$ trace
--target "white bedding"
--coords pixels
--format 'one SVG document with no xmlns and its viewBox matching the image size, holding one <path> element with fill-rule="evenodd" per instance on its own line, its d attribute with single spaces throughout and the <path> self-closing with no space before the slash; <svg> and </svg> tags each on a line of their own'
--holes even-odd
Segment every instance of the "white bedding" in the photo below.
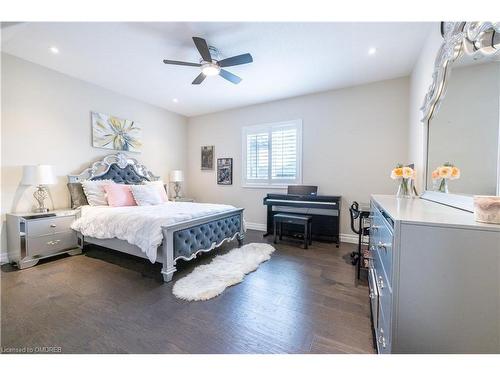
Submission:
<svg viewBox="0 0 500 375">
<path fill-rule="evenodd" d="M 163 239 L 162 226 L 174 224 L 180 222 L 230 210 L 236 208 L 228 205 L 181 202 L 170 202 L 154 206 L 138 206 L 120 207 L 98 206 L 81 206 L 81 216 L 70 227 L 86 236 L 102 239 L 118 238 L 138 247 L 144 252 L 152 263 L 156 262 L 157 250 Z"/>
</svg>

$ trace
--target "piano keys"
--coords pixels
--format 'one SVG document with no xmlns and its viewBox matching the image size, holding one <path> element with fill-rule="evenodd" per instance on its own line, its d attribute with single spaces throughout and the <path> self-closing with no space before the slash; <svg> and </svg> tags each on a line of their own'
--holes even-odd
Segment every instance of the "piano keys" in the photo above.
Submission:
<svg viewBox="0 0 500 375">
<path fill-rule="evenodd" d="M 273 234 L 273 216 L 278 213 L 291 213 L 309 215 L 313 217 L 312 224 L 312 235 L 314 240 L 323 240 L 335 242 L 339 247 L 340 237 L 340 214 L 341 196 L 325 196 L 313 194 L 267 194 L 262 203 L 267 206 L 267 231 L 265 235 Z M 294 225 L 288 225 L 284 230 L 284 235 L 294 236 L 302 232 L 299 228 L 295 228 Z"/>
</svg>

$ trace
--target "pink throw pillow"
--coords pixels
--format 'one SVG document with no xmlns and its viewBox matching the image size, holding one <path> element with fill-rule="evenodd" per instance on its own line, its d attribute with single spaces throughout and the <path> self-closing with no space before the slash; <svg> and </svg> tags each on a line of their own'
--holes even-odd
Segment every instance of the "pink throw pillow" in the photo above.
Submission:
<svg viewBox="0 0 500 375">
<path fill-rule="evenodd" d="M 108 184 L 103 187 L 106 193 L 106 195 L 109 206 L 115 207 L 130 206 L 135 206 L 137 205 L 130 189 L 130 186 L 122 184 Z"/>
</svg>

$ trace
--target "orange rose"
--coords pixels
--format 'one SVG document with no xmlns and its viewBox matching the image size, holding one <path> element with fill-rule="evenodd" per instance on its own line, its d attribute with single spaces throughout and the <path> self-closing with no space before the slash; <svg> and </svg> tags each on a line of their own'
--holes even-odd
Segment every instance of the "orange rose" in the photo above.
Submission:
<svg viewBox="0 0 500 375">
<path fill-rule="evenodd" d="M 448 166 L 443 166 L 438 168 L 439 177 L 442 178 L 449 179 L 451 176 L 452 171 L 452 167 Z"/>
<path fill-rule="evenodd" d="M 436 168 L 432 173 L 432 179 L 435 180 L 439 178 L 439 172 Z"/>
<path fill-rule="evenodd" d="M 460 178 L 460 169 L 456 167 L 452 167 L 451 172 L 451 179 L 456 179 Z"/>
<path fill-rule="evenodd" d="M 391 178 L 394 179 L 398 179 L 403 177 L 403 168 L 394 168 L 391 173 Z"/>
</svg>

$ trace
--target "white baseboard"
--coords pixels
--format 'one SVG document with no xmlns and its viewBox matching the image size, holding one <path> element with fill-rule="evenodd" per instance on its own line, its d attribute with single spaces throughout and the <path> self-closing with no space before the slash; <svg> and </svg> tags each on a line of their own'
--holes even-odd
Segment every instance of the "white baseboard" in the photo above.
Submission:
<svg viewBox="0 0 500 375">
<path fill-rule="evenodd" d="M 342 234 L 341 232 L 340 237 L 340 241 L 346 243 L 352 243 L 357 244 L 358 242 L 358 235 L 354 234 Z M 247 229 L 260 231 L 264 232 L 268 229 L 267 228 L 266 224 L 247 222 L 245 222 L 246 228 Z"/>
<path fill-rule="evenodd" d="M 359 238 L 357 234 L 342 234 L 341 232 L 340 237 L 340 241 L 346 243 L 352 243 L 357 244 Z"/>
<path fill-rule="evenodd" d="M 267 229 L 267 228 L 266 224 L 255 223 L 249 222 L 245 222 L 246 229 L 261 231 L 265 232 Z"/>
<path fill-rule="evenodd" d="M 10 263 L 9 262 L 8 253 L 6 252 L 1 252 L 0 255 L 0 264 Z"/>
</svg>

